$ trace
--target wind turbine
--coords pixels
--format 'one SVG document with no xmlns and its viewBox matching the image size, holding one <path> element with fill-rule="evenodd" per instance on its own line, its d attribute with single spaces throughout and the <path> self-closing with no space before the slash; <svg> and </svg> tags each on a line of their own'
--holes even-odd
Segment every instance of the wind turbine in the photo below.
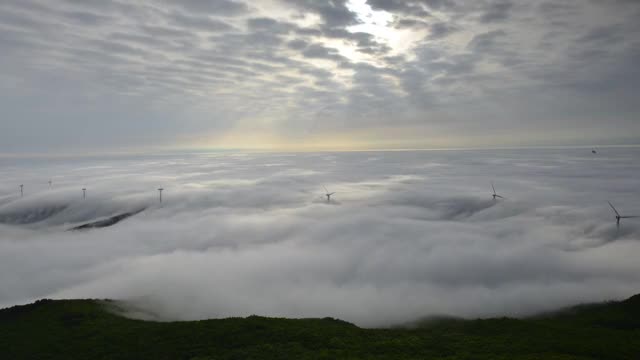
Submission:
<svg viewBox="0 0 640 360">
<path fill-rule="evenodd" d="M 491 187 L 492 185 L 493 192 L 492 196 L 494 201 L 498 199 L 495 198 L 499 198 L 504 199 L 504 197 L 497 194 L 495 189 L 494 184 L 495 183 L 491 182 Z"/>
<path fill-rule="evenodd" d="M 162 203 L 162 191 L 165 189 L 161 188 L 156 189 L 159 191 L 159 202 Z"/>
<path fill-rule="evenodd" d="M 86 199 L 86 188 L 82 188 L 83 194 L 83 199 Z"/>
<path fill-rule="evenodd" d="M 637 218 L 640 216 L 621 216 L 614 206 L 609 202 L 608 203 L 615 213 L 616 215 L 616 224 L 619 228 L 620 222 L 620 220 L 624 218 Z"/>
<path fill-rule="evenodd" d="M 330 202 L 331 196 L 331 195 L 335 194 L 335 192 L 329 193 L 327 189 L 323 186 L 324 189 L 326 193 L 325 195 L 327 198 L 327 202 Z"/>
<path fill-rule="evenodd" d="M 24 185 L 22 184 L 19 186 L 20 188 L 21 197 L 23 197 L 23 189 Z"/>
<path fill-rule="evenodd" d="M 52 185 L 52 181 L 50 178 L 48 182 L 49 186 L 50 188 Z"/>
</svg>

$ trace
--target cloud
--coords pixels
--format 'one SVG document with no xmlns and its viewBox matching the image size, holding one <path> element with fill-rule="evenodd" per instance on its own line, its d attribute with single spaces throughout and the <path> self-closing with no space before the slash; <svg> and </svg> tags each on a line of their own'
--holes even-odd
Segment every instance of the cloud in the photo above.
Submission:
<svg viewBox="0 0 640 360">
<path fill-rule="evenodd" d="M 347 0 L 284 0 L 285 2 L 298 8 L 302 12 L 313 12 L 320 16 L 325 26 L 329 28 L 342 27 L 357 24 L 356 14 L 349 9 L 346 4 Z"/>
<path fill-rule="evenodd" d="M 480 21 L 484 23 L 490 23 L 503 21 L 507 20 L 514 5 L 511 1 L 504 1 L 502 2 L 496 2 L 489 5 L 480 17 Z"/>
<path fill-rule="evenodd" d="M 482 53 L 494 50 L 500 50 L 503 48 L 498 42 L 501 38 L 505 38 L 507 34 L 504 30 L 496 30 L 488 32 L 479 34 L 474 36 L 472 40 L 467 44 L 467 48 L 476 52 Z"/>
<path fill-rule="evenodd" d="M 435 9 L 439 9 L 446 4 L 452 4 L 448 1 L 441 1 L 437 0 L 425 1 L 413 1 L 391 0 L 372 0 L 367 2 L 375 9 L 383 10 L 396 13 L 409 14 L 418 17 L 427 17 L 431 14 L 424 8 Z"/>
<path fill-rule="evenodd" d="M 439 23 L 435 23 L 430 26 L 430 32 L 429 37 L 432 39 L 436 39 L 443 38 L 457 31 L 457 28 L 446 23 L 442 22 L 437 22 Z"/>
<path fill-rule="evenodd" d="M 324 153 L 285 154 L 225 153 L 56 159 L 4 158 L 0 191 L 0 306 L 7 306 L 43 298 L 97 297 L 121 299 L 160 319 L 194 319 L 251 315 L 302 317 L 337 317 L 365 326 L 389 326 L 440 313 L 459 316 L 526 315 L 581 302 L 623 298 L 638 292 L 640 225 L 633 219 L 625 219 L 618 230 L 607 200 L 625 214 L 637 214 L 637 148 L 601 148 L 596 157 L 587 149 L 567 149 Z M 146 209 L 110 227 L 70 232 L 71 227 L 137 210 Z M 506 200 L 491 200 L 491 180 Z M 325 201 L 323 185 L 335 193 L 330 204 Z M 158 203 L 157 187 L 165 188 L 162 206 Z M 25 184 L 25 197 L 19 198 L 19 183 Z M 83 201 L 81 187 L 89 189 Z"/>
<path fill-rule="evenodd" d="M 288 42 L 287 46 L 295 50 L 300 50 L 306 48 L 308 45 L 309 44 L 305 41 L 300 39 L 296 39 L 289 42 Z"/>
<path fill-rule="evenodd" d="M 243 1 L 227 0 L 188 0 L 180 1 L 168 0 L 164 3 L 178 7 L 181 7 L 188 12 L 198 14 L 210 14 L 216 16 L 234 16 L 247 13 L 249 10 L 248 6 Z"/>
<path fill-rule="evenodd" d="M 261 147 L 286 148 L 292 144 L 317 142 L 324 148 L 332 148 L 337 137 L 349 148 L 412 148 L 511 145 L 631 143 L 640 125 L 635 119 L 637 84 L 637 35 L 640 31 L 634 20 L 640 9 L 635 2 L 562 2 L 417 0 L 413 1 L 368 0 L 373 12 L 386 10 L 390 23 L 384 26 L 364 23 L 371 20 L 345 1 L 276 0 L 259 5 L 240 1 L 180 1 L 142 2 L 54 0 L 9 1 L 0 4 L 0 67 L 0 105 L 7 115 L 0 123 L 0 153 L 47 152 L 73 153 L 203 147 L 241 148 Z M 390 127 L 394 128 L 393 139 L 384 138 Z M 570 135 L 575 127 L 581 128 L 581 136 Z M 233 145 L 220 139 L 237 138 Z M 495 136 L 497 127 L 508 133 Z M 529 130 L 545 128 L 537 135 Z"/>
<path fill-rule="evenodd" d="M 181 30 L 183 31 L 190 29 L 196 29 L 202 31 L 214 32 L 215 33 L 228 31 L 234 29 L 231 25 L 223 21 L 206 16 L 195 16 L 185 15 L 179 12 L 175 12 L 167 17 L 178 25 L 183 27 Z M 167 35 L 171 36 L 176 34 L 182 37 L 181 31 L 179 30 L 172 30 Z"/>
<path fill-rule="evenodd" d="M 329 48 L 319 44 L 312 44 L 305 48 L 305 49 L 302 53 L 305 57 L 309 58 L 326 59 L 333 60 L 337 61 L 346 60 L 345 58 L 340 55 L 336 49 Z"/>
</svg>

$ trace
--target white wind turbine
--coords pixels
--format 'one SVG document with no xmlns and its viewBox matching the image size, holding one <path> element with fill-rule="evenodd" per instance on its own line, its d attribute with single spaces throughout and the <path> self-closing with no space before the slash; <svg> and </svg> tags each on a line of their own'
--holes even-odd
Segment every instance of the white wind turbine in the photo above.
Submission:
<svg viewBox="0 0 640 360">
<path fill-rule="evenodd" d="M 616 224 L 619 228 L 620 222 L 620 220 L 624 218 L 637 218 L 640 216 L 621 216 L 614 206 L 610 203 L 612 202 L 608 202 L 608 203 L 613 210 L 616 215 L 615 217 L 616 219 Z"/>
<path fill-rule="evenodd" d="M 335 192 L 329 193 L 330 192 L 326 189 L 327 188 L 323 186 L 324 189 L 326 193 L 325 194 L 326 198 L 327 196 L 327 202 L 330 202 L 331 200 L 331 196 L 336 193 Z"/>
<path fill-rule="evenodd" d="M 494 186 L 494 185 L 493 181 L 491 184 L 493 191 L 493 195 L 492 193 L 493 200 L 497 200 L 497 198 L 506 199 L 502 196 L 497 194 Z"/>
</svg>

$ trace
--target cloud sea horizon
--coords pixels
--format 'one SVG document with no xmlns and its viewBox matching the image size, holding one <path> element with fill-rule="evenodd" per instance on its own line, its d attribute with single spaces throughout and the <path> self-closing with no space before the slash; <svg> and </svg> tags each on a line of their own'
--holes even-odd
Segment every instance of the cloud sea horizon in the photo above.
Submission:
<svg viewBox="0 0 640 360">
<path fill-rule="evenodd" d="M 600 148 L 596 155 L 586 148 L 275 153 L 230 152 L 60 158 L 0 158 L 0 307 L 31 302 L 41 298 L 108 298 L 121 300 L 158 320 L 187 320 L 252 315 L 287 317 L 335 317 L 369 328 L 410 322 L 429 315 L 449 315 L 466 317 L 523 316 L 584 302 L 621 299 L 640 292 L 640 219 L 623 219 L 618 229 L 608 200 L 624 215 L 640 215 L 640 147 Z M 134 214 L 112 226 L 69 232 L 69 228 L 125 213 Z M 492 200 L 491 181 L 504 199 Z M 157 188 L 164 188 L 163 203 L 159 205 Z M 323 187 L 336 194 L 327 202 Z M 20 197 L 20 184 L 24 184 L 24 197 Z M 82 187 L 87 189 L 86 199 L 82 199 Z"/>
</svg>

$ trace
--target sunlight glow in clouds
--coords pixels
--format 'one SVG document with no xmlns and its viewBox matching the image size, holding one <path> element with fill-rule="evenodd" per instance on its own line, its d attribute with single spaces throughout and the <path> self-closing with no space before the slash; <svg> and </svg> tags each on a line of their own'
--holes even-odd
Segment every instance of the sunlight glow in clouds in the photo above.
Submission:
<svg viewBox="0 0 640 360">
<path fill-rule="evenodd" d="M 424 1 L 420 0 L 269 0 L 253 2 L 242 0 L 74 1 L 58 0 L 8 0 L 0 2 L 0 84 L 0 153 L 75 153 L 190 148 L 204 144 L 212 148 L 294 149 L 297 144 L 314 143 L 314 148 L 430 148 L 446 142 L 447 147 L 503 146 L 522 145 L 550 145 L 636 144 L 640 127 L 637 119 L 640 76 L 637 70 L 640 4 L 636 1 L 569 1 L 560 5 L 551 0 Z M 238 144 L 218 141 L 230 138 L 238 139 Z"/>
<path fill-rule="evenodd" d="M 388 45 L 392 50 L 392 55 L 403 54 L 410 50 L 421 36 L 424 36 L 424 31 L 416 31 L 395 29 L 392 25 L 394 15 L 386 11 L 378 11 L 374 10 L 367 4 L 366 0 L 350 0 L 346 5 L 349 9 L 357 14 L 357 18 L 363 23 L 347 28 L 352 32 L 362 32 L 372 34 L 379 40 Z"/>
<path fill-rule="evenodd" d="M 356 13 L 358 18 L 362 23 L 351 28 L 352 31 L 362 31 L 377 35 L 376 33 L 381 34 L 392 32 L 392 28 L 389 27 L 393 19 L 393 15 L 385 11 L 374 11 L 366 2 L 366 0 L 350 0 L 346 5 L 348 9 Z"/>
</svg>

